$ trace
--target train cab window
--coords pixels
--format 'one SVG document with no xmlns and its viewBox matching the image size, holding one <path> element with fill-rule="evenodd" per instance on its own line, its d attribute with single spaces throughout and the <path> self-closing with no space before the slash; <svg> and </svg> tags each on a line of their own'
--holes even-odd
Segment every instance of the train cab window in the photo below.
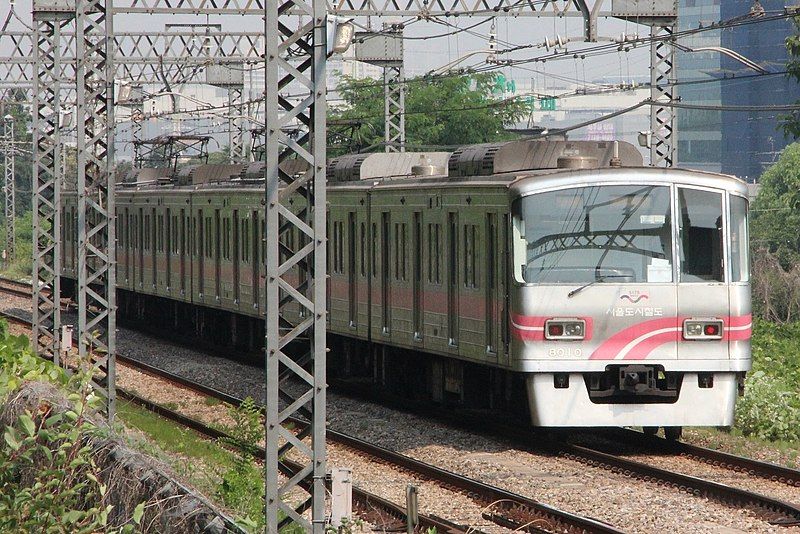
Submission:
<svg viewBox="0 0 800 534">
<path fill-rule="evenodd" d="M 723 252 L 722 225 L 722 193 L 683 188 L 678 188 L 679 212 L 679 249 L 680 278 L 682 282 L 723 281 Z"/>
<path fill-rule="evenodd" d="M 742 197 L 730 195 L 730 216 L 731 250 L 730 257 L 732 282 L 749 282 L 749 242 L 747 218 L 748 216 L 748 201 Z"/>
<path fill-rule="evenodd" d="M 512 205 L 512 242 L 514 275 L 517 282 L 563 284 L 653 282 L 672 283 L 672 234 L 670 188 L 665 186 L 643 185 L 608 185 L 571 188 L 529 195 L 514 201 Z"/>
</svg>

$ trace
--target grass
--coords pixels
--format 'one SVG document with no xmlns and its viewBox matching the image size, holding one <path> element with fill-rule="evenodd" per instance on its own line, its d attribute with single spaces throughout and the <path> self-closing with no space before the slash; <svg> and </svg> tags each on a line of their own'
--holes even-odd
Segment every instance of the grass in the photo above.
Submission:
<svg viewBox="0 0 800 534">
<path fill-rule="evenodd" d="M 234 455 L 228 450 L 216 443 L 202 437 L 195 432 L 172 422 L 132 403 L 119 403 L 118 408 L 118 416 L 128 427 L 137 429 L 147 436 L 163 453 L 174 453 L 187 458 L 198 461 L 204 465 L 221 470 L 229 468 L 233 465 Z"/>
</svg>

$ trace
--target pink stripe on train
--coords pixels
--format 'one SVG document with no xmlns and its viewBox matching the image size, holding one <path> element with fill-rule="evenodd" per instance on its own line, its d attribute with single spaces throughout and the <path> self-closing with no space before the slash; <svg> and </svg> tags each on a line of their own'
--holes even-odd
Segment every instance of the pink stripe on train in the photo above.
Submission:
<svg viewBox="0 0 800 534">
<path fill-rule="evenodd" d="M 609 360 L 616 359 L 637 360 L 646 359 L 652 351 L 666 343 L 682 341 L 683 321 L 689 317 L 666 317 L 643 322 L 624 329 L 616 333 L 603 342 L 591 355 L 589 359 Z M 524 341 L 545 341 L 544 329 L 546 321 L 555 317 L 545 316 L 527 316 L 511 313 L 511 327 L 513 336 Z M 723 317 L 723 332 L 722 341 L 748 341 L 752 334 L 752 315 Z M 586 342 L 592 338 L 593 318 L 581 317 L 587 324 Z"/>
</svg>

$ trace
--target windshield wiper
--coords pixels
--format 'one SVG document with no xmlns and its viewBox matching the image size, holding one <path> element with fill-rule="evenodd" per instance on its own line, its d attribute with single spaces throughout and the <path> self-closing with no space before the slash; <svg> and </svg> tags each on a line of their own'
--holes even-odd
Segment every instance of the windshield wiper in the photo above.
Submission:
<svg viewBox="0 0 800 534">
<path fill-rule="evenodd" d="M 593 285 L 604 281 L 609 278 L 626 278 L 630 275 L 616 274 L 610 274 L 597 277 L 592 281 L 570 291 L 567 296 L 570 298 L 587 288 Z"/>
</svg>

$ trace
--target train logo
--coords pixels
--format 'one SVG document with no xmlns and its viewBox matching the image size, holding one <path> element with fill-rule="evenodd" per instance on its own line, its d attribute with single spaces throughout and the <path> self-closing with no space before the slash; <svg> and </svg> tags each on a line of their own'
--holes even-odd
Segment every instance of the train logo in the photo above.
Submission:
<svg viewBox="0 0 800 534">
<path fill-rule="evenodd" d="M 650 295 L 646 292 L 641 290 L 628 290 L 620 296 L 620 300 L 625 300 L 633 304 L 636 304 L 643 300 L 648 300 Z"/>
</svg>

